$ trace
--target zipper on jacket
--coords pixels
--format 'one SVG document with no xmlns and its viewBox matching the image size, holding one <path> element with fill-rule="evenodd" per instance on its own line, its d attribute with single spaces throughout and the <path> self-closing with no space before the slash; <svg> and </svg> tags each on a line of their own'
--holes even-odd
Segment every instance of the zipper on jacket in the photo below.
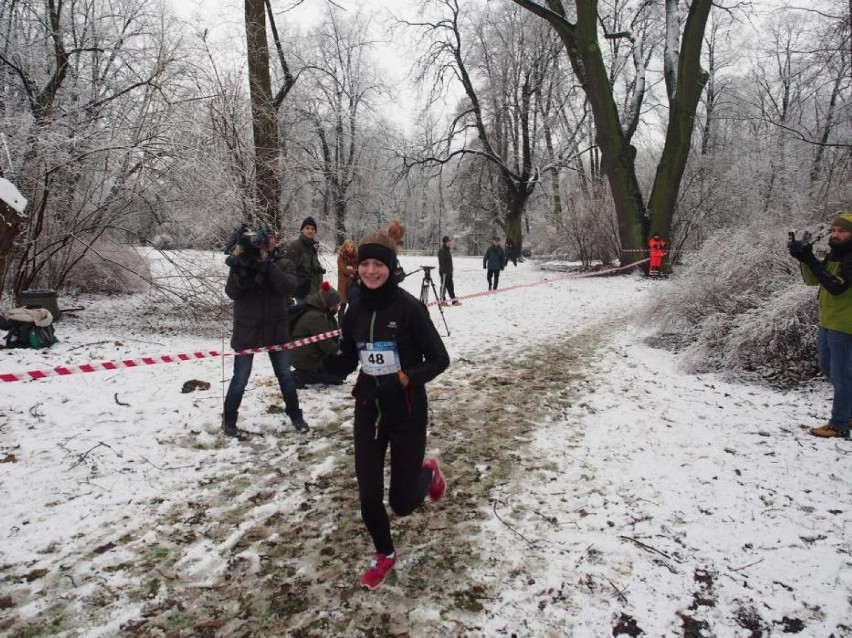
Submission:
<svg viewBox="0 0 852 638">
<path fill-rule="evenodd" d="M 378 433 L 379 423 L 381 420 L 381 410 L 378 397 L 374 399 L 377 411 L 377 416 L 374 425 L 374 440 L 378 440 Z M 377 312 L 373 310 L 371 315 L 369 331 L 369 337 L 370 343 L 374 343 L 374 329 Z M 379 380 L 375 377 L 375 386 L 377 391 L 379 384 Z"/>
</svg>

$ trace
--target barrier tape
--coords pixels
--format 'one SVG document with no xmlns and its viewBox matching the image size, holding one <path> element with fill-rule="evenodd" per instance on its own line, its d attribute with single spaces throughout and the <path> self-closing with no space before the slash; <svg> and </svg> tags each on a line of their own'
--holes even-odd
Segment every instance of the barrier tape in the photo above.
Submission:
<svg viewBox="0 0 852 638">
<path fill-rule="evenodd" d="M 149 357 L 92 363 L 70 366 L 64 366 L 43 370 L 34 370 L 18 373 L 0 373 L 0 382 L 12 382 L 30 379 L 43 379 L 49 377 L 96 372 L 106 370 L 113 370 L 169 363 L 177 363 L 224 356 L 235 356 L 275 351 L 289 350 L 340 335 L 340 329 L 299 339 L 283 344 L 265 347 L 223 352 L 214 350 Z"/>
<path fill-rule="evenodd" d="M 340 329 L 298 339 L 283 344 L 225 352 L 210 350 L 110 361 L 58 367 L 41 370 L 33 370 L 17 373 L 0 373 L 0 382 L 6 383 L 27 380 L 37 380 L 53 377 L 110 370 L 115 370 L 171 363 L 178 363 L 225 356 L 236 356 L 276 351 L 285 351 L 331 338 L 340 336 Z M 646 259 L 622 267 L 586 273 L 574 273 L 527 284 L 519 284 L 496 290 L 483 291 L 457 297 L 457 299 L 470 299 L 558 282 L 568 279 L 579 279 L 617 273 L 626 270 L 633 269 L 650 260 Z M 436 306 L 440 302 L 436 300 L 425 305 Z"/>
<path fill-rule="evenodd" d="M 693 252 L 698 252 L 698 249 L 665 249 L 662 251 L 666 254 L 670 253 Z M 647 249 L 624 249 L 619 252 L 630 253 L 647 253 L 650 251 Z"/>
</svg>

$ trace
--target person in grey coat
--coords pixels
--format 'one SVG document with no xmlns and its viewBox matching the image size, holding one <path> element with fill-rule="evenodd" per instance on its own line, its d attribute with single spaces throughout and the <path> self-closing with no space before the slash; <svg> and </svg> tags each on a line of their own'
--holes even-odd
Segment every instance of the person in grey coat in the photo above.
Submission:
<svg viewBox="0 0 852 638">
<path fill-rule="evenodd" d="M 289 341 L 288 301 L 296 285 L 293 263 L 280 256 L 275 247 L 275 237 L 270 235 L 263 246 L 251 246 L 235 245 L 226 261 L 230 268 L 225 290 L 228 297 L 234 301 L 231 346 L 235 351 L 283 344 Z M 239 408 L 251 373 L 254 354 L 234 355 L 234 372 L 225 397 L 223 413 L 223 430 L 226 436 L 239 437 L 240 433 L 236 426 Z M 285 402 L 285 410 L 297 432 L 308 432 L 309 428 L 303 417 L 287 351 L 270 351 L 268 354 Z"/>
</svg>

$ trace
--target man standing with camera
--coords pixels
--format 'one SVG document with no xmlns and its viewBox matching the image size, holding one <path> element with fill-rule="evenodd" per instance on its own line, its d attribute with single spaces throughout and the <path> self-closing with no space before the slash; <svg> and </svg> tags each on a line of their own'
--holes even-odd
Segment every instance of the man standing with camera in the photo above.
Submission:
<svg viewBox="0 0 852 638">
<path fill-rule="evenodd" d="M 228 297 L 234 301 L 232 347 L 235 351 L 283 344 L 289 341 L 288 301 L 296 286 L 296 279 L 292 262 L 280 256 L 275 247 L 275 236 L 266 230 L 248 231 L 244 225 L 230 245 L 230 254 L 226 261 L 230 268 L 225 290 Z M 234 372 L 224 401 L 223 416 L 223 430 L 226 436 L 239 437 L 241 432 L 236 426 L 239 408 L 251 373 L 254 354 L 234 355 Z M 295 381 L 291 371 L 288 351 L 269 351 L 269 357 L 285 403 L 285 411 L 297 431 L 304 433 L 310 431 L 300 408 Z"/>
<path fill-rule="evenodd" d="M 811 434 L 820 437 L 837 437 L 848 438 L 852 416 L 852 212 L 841 212 L 831 225 L 829 241 L 830 253 L 821 261 L 815 257 L 810 239 L 797 240 L 792 232 L 788 247 L 791 256 L 799 261 L 803 278 L 806 284 L 820 287 L 818 295 L 819 332 L 818 337 L 819 361 L 821 370 L 831 381 L 833 388 L 833 400 L 831 416 L 827 424 L 810 430 Z"/>
<path fill-rule="evenodd" d="M 299 237 L 290 244 L 286 252 L 286 257 L 294 264 L 297 283 L 293 295 L 297 304 L 303 304 L 308 295 L 319 292 L 325 269 L 321 266 L 318 255 L 318 243 L 315 238 L 317 233 L 317 225 L 313 217 L 309 216 L 302 221 Z"/>
</svg>

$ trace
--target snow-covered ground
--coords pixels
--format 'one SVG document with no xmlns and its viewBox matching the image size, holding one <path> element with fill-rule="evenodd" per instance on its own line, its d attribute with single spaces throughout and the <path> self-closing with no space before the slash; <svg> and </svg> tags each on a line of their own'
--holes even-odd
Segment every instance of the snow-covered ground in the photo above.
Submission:
<svg viewBox="0 0 852 638">
<path fill-rule="evenodd" d="M 506 268 L 497 294 L 475 295 L 487 288 L 480 258 L 455 257 L 456 290 L 464 305 L 444 309 L 452 366 L 430 385 L 432 417 L 428 450 L 440 458 L 450 483 L 447 498 L 393 523 L 400 560 L 389 583 L 373 593 L 355 587 L 372 549 L 359 520 L 349 437 L 352 408 L 347 386 L 300 391 L 300 400 L 313 433 L 303 437 L 286 424 L 270 365 L 259 355 L 238 425 L 257 434 L 245 442 L 226 439 L 218 432 L 223 392 L 230 377 L 231 359 L 227 356 L 2 384 L 0 411 L 0 633 L 13 636 L 215 635 L 610 636 L 852 636 L 852 443 L 810 438 L 806 428 L 826 420 L 831 390 L 823 380 L 786 394 L 712 375 L 684 375 L 672 354 L 646 346 L 636 313 L 656 287 L 678 284 L 634 276 L 583 278 L 539 269 L 533 260 Z M 55 324 L 60 342 L 49 350 L 0 350 L 0 374 L 196 351 L 227 350 L 229 318 L 182 330 L 160 302 L 137 296 L 59 300 L 61 307 L 85 305 L 86 309 Z M 184 258 L 223 285 L 222 255 L 195 253 Z M 433 257 L 402 257 L 405 270 L 436 263 Z M 415 272 L 403 285 L 418 295 L 423 276 Z M 189 380 L 207 381 L 211 389 L 180 392 Z M 430 312 L 443 336 L 447 331 L 436 306 Z"/>
</svg>

